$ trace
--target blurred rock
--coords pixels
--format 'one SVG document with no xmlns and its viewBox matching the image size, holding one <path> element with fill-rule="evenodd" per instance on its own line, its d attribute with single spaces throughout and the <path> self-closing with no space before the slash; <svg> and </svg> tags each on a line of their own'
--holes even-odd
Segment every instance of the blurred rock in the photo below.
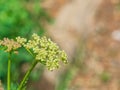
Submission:
<svg viewBox="0 0 120 90">
<path fill-rule="evenodd" d="M 114 4 L 118 4 L 120 1 L 120 0 L 112 0 L 110 1 Z"/>
<path fill-rule="evenodd" d="M 70 1 L 72 0 L 43 0 L 41 6 L 49 12 L 49 13 L 52 17 L 56 17 L 57 12 L 59 12 L 59 9 L 64 6 L 64 5 Z"/>
<path fill-rule="evenodd" d="M 80 38 L 85 38 L 87 37 L 89 33 L 94 31 L 97 25 L 95 22 L 95 18 L 96 12 L 100 5 L 102 1 L 102 0 L 71 0 L 71 2 L 70 2 L 61 8 L 56 17 L 55 22 L 52 26 L 48 27 L 48 32 L 49 34 L 55 41 L 56 42 L 60 45 L 62 49 L 64 49 L 67 53 L 69 57 L 70 60 L 73 56 L 77 47 L 78 47 L 78 43 Z"/>
<path fill-rule="evenodd" d="M 115 40 L 120 41 L 120 30 L 116 30 L 112 32 L 112 38 Z"/>
<path fill-rule="evenodd" d="M 69 57 L 69 60 L 74 61 L 72 57 L 76 57 L 78 61 L 79 60 L 81 60 L 77 57 L 76 53 L 78 54 L 78 57 L 81 53 L 82 52 L 75 52 L 79 49 L 80 49 L 80 45 L 82 40 L 86 42 L 84 45 L 86 49 L 85 55 L 83 56 L 86 56 L 83 61 L 85 63 L 84 66 L 86 71 L 85 71 L 84 75 L 82 75 L 83 73 L 81 69 L 80 70 L 80 75 L 77 71 L 77 74 L 71 82 L 70 90 L 74 89 L 77 90 L 118 90 L 120 89 L 119 85 L 120 77 L 120 70 L 119 72 L 120 66 L 120 45 L 119 38 L 120 18 L 120 9 L 119 11 L 120 1 L 118 0 L 71 0 L 66 4 L 65 4 L 62 8 L 58 10 L 54 24 L 52 26 L 48 26 L 48 33 L 56 43 L 58 43 L 62 49 L 64 49 L 67 53 Z M 106 83 L 101 82 L 100 74 L 104 72 L 108 72 L 110 75 L 110 81 Z M 48 79 L 53 76 L 54 82 L 57 78 L 55 77 L 60 74 L 63 70 L 60 71 L 56 71 L 49 75 L 49 73 L 45 72 L 49 78 Z"/>
</svg>

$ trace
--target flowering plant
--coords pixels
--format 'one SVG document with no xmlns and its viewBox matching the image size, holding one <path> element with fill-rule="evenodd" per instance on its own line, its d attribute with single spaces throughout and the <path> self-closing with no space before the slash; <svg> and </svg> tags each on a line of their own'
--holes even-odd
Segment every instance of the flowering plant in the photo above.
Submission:
<svg viewBox="0 0 120 90">
<path fill-rule="evenodd" d="M 26 85 L 28 79 L 31 72 L 38 63 L 40 63 L 44 65 L 49 69 L 47 70 L 51 70 L 51 71 L 55 69 L 59 68 L 60 64 L 59 65 L 60 61 L 61 61 L 66 64 L 67 62 L 67 56 L 65 52 L 58 47 L 56 43 L 52 42 L 51 39 L 47 39 L 45 36 L 43 37 L 38 36 L 37 34 L 33 34 L 31 39 L 29 40 L 28 40 L 25 38 L 20 37 L 16 37 L 16 39 L 15 40 L 11 39 L 5 38 L 2 40 L 0 40 L 0 46 L 3 47 L 3 50 L 9 53 L 8 58 L 8 62 L 7 79 L 7 90 L 10 90 L 11 86 L 11 81 L 10 77 L 11 69 L 11 54 L 14 53 L 18 53 L 17 49 L 23 47 L 32 55 L 34 59 L 32 64 L 30 68 L 26 73 L 19 85 L 18 84 L 17 90 L 21 90 L 25 89 L 25 85 Z"/>
</svg>

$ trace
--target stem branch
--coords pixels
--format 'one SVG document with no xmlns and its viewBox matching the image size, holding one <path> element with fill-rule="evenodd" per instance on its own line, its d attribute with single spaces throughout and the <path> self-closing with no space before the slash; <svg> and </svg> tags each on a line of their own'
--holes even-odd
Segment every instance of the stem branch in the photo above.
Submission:
<svg viewBox="0 0 120 90">
<path fill-rule="evenodd" d="M 17 90 L 22 90 L 22 89 L 25 85 L 27 82 L 29 76 L 31 72 L 34 68 L 38 62 L 35 60 L 30 68 L 25 75 L 23 79 L 20 83 L 20 85 L 19 85 Z"/>
<path fill-rule="evenodd" d="M 9 54 L 8 60 L 8 64 L 7 77 L 7 90 L 10 90 L 11 78 L 10 79 L 11 74 L 10 76 L 11 72 L 11 57 L 10 59 L 11 55 Z"/>
</svg>

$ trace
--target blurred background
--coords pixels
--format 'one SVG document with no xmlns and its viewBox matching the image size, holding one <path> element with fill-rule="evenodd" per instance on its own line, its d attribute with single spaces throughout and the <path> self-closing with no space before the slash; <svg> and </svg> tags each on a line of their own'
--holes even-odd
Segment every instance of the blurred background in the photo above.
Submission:
<svg viewBox="0 0 120 90">
<path fill-rule="evenodd" d="M 45 35 L 49 37 L 61 47 L 61 49 L 65 50 L 68 56 L 69 65 L 62 65 L 59 69 L 51 72 L 49 71 L 41 65 L 36 66 L 32 74 L 31 75 L 27 85 L 27 90 L 120 90 L 120 0 L 8 0 L 0 0 L 0 39 L 3 39 L 5 37 L 11 38 L 15 38 L 16 36 L 20 36 L 28 38 L 33 34 L 31 33 L 36 33 L 41 36 Z M 12 58 L 13 62 L 12 63 L 12 79 L 13 81 L 11 90 L 15 90 L 18 84 L 18 80 L 19 82 L 23 76 L 31 63 L 32 57 L 28 55 L 24 49 L 20 49 L 18 54 L 13 55 Z M 0 82 L 3 84 L 0 84 L 0 90 L 3 86 L 5 90 L 6 90 L 6 86 L 7 58 L 7 54 L 0 50 Z"/>
</svg>

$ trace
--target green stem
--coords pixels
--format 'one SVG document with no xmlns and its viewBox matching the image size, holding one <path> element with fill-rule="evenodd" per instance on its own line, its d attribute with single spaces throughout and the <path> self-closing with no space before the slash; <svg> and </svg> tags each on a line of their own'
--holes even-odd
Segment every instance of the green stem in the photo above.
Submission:
<svg viewBox="0 0 120 90">
<path fill-rule="evenodd" d="M 26 48 L 25 48 L 30 55 L 34 57 L 34 56 L 30 50 Z"/>
<path fill-rule="evenodd" d="M 17 90 L 22 90 L 22 89 L 25 85 L 27 82 L 29 76 L 31 72 L 34 68 L 38 62 L 35 60 L 30 68 L 25 75 L 23 79 L 20 83 L 20 85 L 19 85 Z"/>
<path fill-rule="evenodd" d="M 10 76 L 11 72 L 11 61 L 10 56 L 9 54 L 8 60 L 8 64 L 7 77 L 7 90 L 10 90 L 10 86 L 11 80 Z"/>
</svg>

